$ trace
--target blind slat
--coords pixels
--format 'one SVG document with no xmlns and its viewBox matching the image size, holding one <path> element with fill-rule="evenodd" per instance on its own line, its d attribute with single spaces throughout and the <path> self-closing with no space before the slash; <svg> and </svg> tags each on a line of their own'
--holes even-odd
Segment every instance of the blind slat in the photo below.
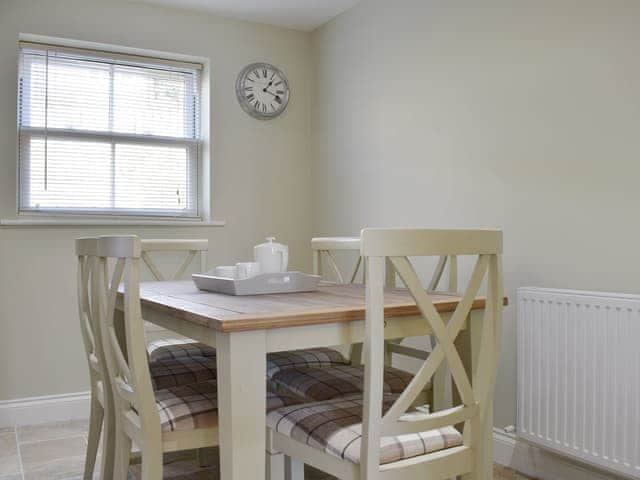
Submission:
<svg viewBox="0 0 640 480">
<path fill-rule="evenodd" d="M 111 54 L 104 58 L 97 52 L 58 50 L 51 46 L 43 50 L 24 44 L 20 52 L 19 108 L 18 125 L 19 129 L 20 211 L 55 211 L 196 217 L 198 213 L 198 176 L 200 88 L 199 69 L 158 65 L 157 59 L 149 59 L 148 65 L 138 56 L 136 62 L 118 63 Z"/>
</svg>

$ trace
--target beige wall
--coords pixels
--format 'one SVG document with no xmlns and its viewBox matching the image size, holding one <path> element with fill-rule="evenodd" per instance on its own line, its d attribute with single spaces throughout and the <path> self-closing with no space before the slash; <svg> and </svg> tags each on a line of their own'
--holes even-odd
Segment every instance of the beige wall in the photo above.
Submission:
<svg viewBox="0 0 640 480">
<path fill-rule="evenodd" d="M 513 302 L 517 286 L 529 285 L 638 292 L 636 240 L 640 232 L 633 215 L 639 200 L 640 59 L 638 55 L 640 3 L 620 0 L 574 2 L 567 0 L 484 0 L 481 6 L 473 0 L 367 0 L 309 36 L 303 33 L 115 0 L 3 1 L 0 10 L 0 218 L 12 217 L 15 207 L 16 43 L 19 31 L 210 57 L 212 67 L 213 215 L 228 222 L 226 227 L 156 228 L 0 228 L 0 400 L 86 390 L 86 375 L 74 304 L 75 273 L 71 240 L 82 235 L 134 232 L 149 237 L 207 237 L 212 243 L 211 265 L 250 257 L 250 246 L 272 231 L 291 246 L 293 266 L 308 267 L 308 237 L 315 234 L 354 234 L 363 226 L 413 225 L 502 227 L 505 231 L 505 269 L 507 293 Z M 293 86 L 292 102 L 285 116 L 272 122 L 255 122 L 239 109 L 233 91 L 236 74 L 247 62 L 268 60 L 284 68 Z M 515 308 L 507 308 L 497 395 L 496 424 L 505 426 L 515 421 Z M 308 88 L 315 68 L 314 89 Z"/>
<path fill-rule="evenodd" d="M 313 34 L 316 87 L 313 97 L 314 187 L 314 234 L 353 234 L 364 226 L 483 226 L 504 228 L 506 292 L 514 303 L 516 288 L 523 285 L 638 292 L 640 256 L 637 246 L 640 229 L 635 217 L 640 198 L 640 55 L 640 3 L 632 1 L 507 0 L 366 0 Z M 515 423 L 515 307 L 507 308 L 497 391 L 496 425 Z"/>
<path fill-rule="evenodd" d="M 274 233 L 291 247 L 293 267 L 309 267 L 308 241 L 311 233 L 310 162 L 310 39 L 308 34 L 282 29 L 116 0 L 1 0 L 0 10 L 0 218 L 13 217 L 15 209 L 17 41 L 19 32 L 61 37 L 206 57 L 210 59 L 212 76 L 211 110 L 213 217 L 227 221 L 226 227 L 168 228 L 159 227 L 81 228 L 0 228 L 0 400 L 82 391 L 88 388 L 75 305 L 75 266 L 73 256 L 73 239 L 80 236 L 113 233 L 135 233 L 148 237 L 207 237 L 211 243 L 210 265 L 239 261 L 252 255 L 251 247 L 268 234 Z M 234 91 L 236 75 L 248 63 L 262 60 L 271 62 L 284 69 L 292 85 L 292 99 L 287 112 L 280 118 L 267 122 L 254 121 L 239 108 Z"/>
</svg>

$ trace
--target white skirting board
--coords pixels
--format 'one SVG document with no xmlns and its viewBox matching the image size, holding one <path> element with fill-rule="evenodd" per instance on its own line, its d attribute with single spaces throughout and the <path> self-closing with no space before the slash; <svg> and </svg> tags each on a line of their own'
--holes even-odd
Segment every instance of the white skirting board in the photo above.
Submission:
<svg viewBox="0 0 640 480">
<path fill-rule="evenodd" d="M 36 424 L 69 420 L 84 419 L 89 418 L 90 396 L 89 392 L 74 393 L 0 401 L 0 428 L 11 427 L 17 425 L 32 425 Z"/>
<path fill-rule="evenodd" d="M 613 480 L 625 478 L 573 460 L 559 455 L 522 440 L 513 434 L 507 434 L 502 429 L 494 428 L 494 458 L 495 462 L 540 480 Z"/>
</svg>

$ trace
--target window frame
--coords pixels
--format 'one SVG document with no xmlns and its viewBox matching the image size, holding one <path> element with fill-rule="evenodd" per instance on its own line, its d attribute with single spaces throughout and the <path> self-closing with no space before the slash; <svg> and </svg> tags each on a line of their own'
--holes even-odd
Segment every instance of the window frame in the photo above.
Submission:
<svg viewBox="0 0 640 480">
<path fill-rule="evenodd" d="M 211 219 L 210 185 L 209 100 L 209 58 L 91 42 L 28 34 L 19 34 L 18 51 L 27 43 L 51 47 L 59 51 L 77 52 L 83 55 L 112 59 L 119 64 L 138 66 L 142 64 L 178 68 L 186 66 L 199 69 L 197 88 L 199 102 L 196 132 L 200 132 L 197 138 L 179 138 L 136 134 L 36 127 L 20 127 L 19 108 L 16 123 L 17 144 L 16 149 L 16 207 L 17 223 L 48 223 L 73 224 L 79 223 L 96 224 L 131 223 L 139 220 L 142 224 L 183 224 L 224 225 L 224 221 Z M 116 145 L 122 144 L 165 145 L 184 146 L 192 151 L 196 161 L 190 163 L 194 169 L 195 214 L 185 214 L 165 209 L 97 209 L 43 208 L 23 208 L 21 196 L 23 192 L 20 146 L 21 136 L 30 138 L 44 134 L 46 129 L 48 137 L 75 138 L 79 140 L 93 139 Z M 17 86 L 20 90 L 20 68 L 19 68 Z M 19 90 L 16 101 L 20 102 Z"/>
</svg>

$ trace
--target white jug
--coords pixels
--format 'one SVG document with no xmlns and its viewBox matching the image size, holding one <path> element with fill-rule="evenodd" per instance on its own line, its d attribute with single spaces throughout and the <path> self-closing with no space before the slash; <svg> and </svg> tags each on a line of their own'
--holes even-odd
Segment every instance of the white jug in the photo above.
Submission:
<svg viewBox="0 0 640 480">
<path fill-rule="evenodd" d="M 254 247 L 254 260 L 260 264 L 260 269 L 262 273 L 273 273 L 286 272 L 288 264 L 288 246 L 275 242 L 275 237 L 266 237 L 267 242 L 258 245 Z"/>
</svg>

